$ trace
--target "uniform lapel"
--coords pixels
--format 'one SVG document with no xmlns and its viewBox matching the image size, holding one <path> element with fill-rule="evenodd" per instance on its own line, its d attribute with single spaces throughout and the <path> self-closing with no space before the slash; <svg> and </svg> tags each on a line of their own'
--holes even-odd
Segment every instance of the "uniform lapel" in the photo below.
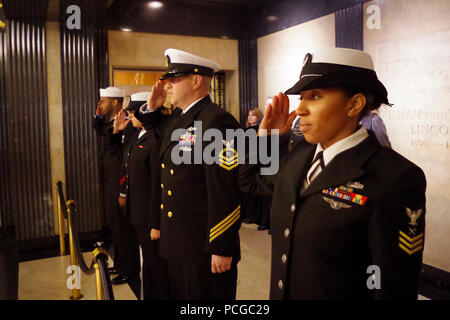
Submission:
<svg viewBox="0 0 450 320">
<path fill-rule="evenodd" d="M 191 108 L 187 113 L 181 115 L 173 120 L 174 122 L 170 127 L 168 132 L 166 132 L 165 137 L 160 150 L 161 150 L 160 155 L 162 157 L 166 150 L 170 147 L 177 144 L 179 140 L 171 141 L 172 132 L 177 129 L 182 128 L 186 128 L 190 126 L 193 122 L 196 116 L 203 108 L 206 104 L 211 102 L 209 95 L 208 95 Z"/>
<path fill-rule="evenodd" d="M 147 131 L 139 138 L 140 131 L 137 135 L 136 138 L 136 139 L 134 143 L 135 145 L 141 142 L 147 138 L 149 132 Z"/>
<path fill-rule="evenodd" d="M 307 144 L 306 146 L 297 145 L 295 149 L 292 150 L 290 155 L 283 167 L 283 175 L 280 179 L 280 182 L 284 185 L 283 189 L 290 192 L 295 190 L 295 194 L 299 194 L 298 193 L 303 182 L 304 178 L 312 160 L 316 149 L 316 145 Z"/>
<path fill-rule="evenodd" d="M 364 174 L 363 165 L 380 147 L 380 145 L 376 139 L 370 135 L 370 136 L 356 146 L 343 152 L 335 157 L 312 182 L 309 186 L 300 196 L 305 197 L 329 187 L 341 185 L 360 177 Z"/>
</svg>

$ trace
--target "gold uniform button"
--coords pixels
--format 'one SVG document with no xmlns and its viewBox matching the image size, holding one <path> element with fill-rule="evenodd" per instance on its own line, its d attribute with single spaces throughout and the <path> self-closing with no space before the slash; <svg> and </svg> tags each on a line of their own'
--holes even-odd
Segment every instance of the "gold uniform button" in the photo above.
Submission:
<svg viewBox="0 0 450 320">
<path fill-rule="evenodd" d="M 161 186 L 162 190 L 164 187 L 164 185 L 162 183 Z"/>
<path fill-rule="evenodd" d="M 164 207 L 162 203 L 160 207 L 162 211 Z"/>
<path fill-rule="evenodd" d="M 282 262 L 282 263 L 286 263 L 287 259 L 287 255 L 285 254 L 283 254 L 281 258 Z"/>
<path fill-rule="evenodd" d="M 170 210 L 168 213 L 168 217 L 171 218 L 173 214 L 172 213 Z"/>
<path fill-rule="evenodd" d="M 164 170 L 165 166 L 163 162 L 161 165 L 161 169 L 162 167 Z"/>
<path fill-rule="evenodd" d="M 174 173 L 173 169 L 171 169 L 170 172 L 171 175 L 175 174 Z"/>
<path fill-rule="evenodd" d="M 169 189 L 168 194 L 169 197 L 170 195 L 171 197 L 172 193 Z"/>
<path fill-rule="evenodd" d="M 282 280 L 279 280 L 278 285 L 279 289 L 282 290 L 283 290 L 283 287 L 284 285 Z"/>
</svg>

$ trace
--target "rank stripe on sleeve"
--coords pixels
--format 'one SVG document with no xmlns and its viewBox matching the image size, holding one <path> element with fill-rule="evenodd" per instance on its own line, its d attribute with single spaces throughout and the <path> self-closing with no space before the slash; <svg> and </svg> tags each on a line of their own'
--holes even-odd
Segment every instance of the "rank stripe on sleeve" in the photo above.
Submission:
<svg viewBox="0 0 450 320">
<path fill-rule="evenodd" d="M 400 230 L 399 231 L 400 236 L 401 236 L 407 240 L 409 241 L 407 242 L 414 242 L 421 238 L 423 238 L 423 232 L 418 235 L 418 236 L 411 238 L 410 237 Z"/>
<path fill-rule="evenodd" d="M 225 231 L 235 223 L 240 217 L 240 204 L 234 211 L 219 223 L 210 230 L 210 242 L 211 242 Z"/>
<path fill-rule="evenodd" d="M 399 237 L 399 239 L 402 244 L 410 249 L 413 249 L 418 246 L 418 245 L 423 243 L 423 239 L 421 239 L 413 243 L 410 243 L 405 240 L 401 237 Z"/>
<path fill-rule="evenodd" d="M 412 250 L 407 249 L 407 248 L 400 243 L 399 244 L 399 248 L 400 248 L 404 251 L 410 255 L 411 255 L 421 250 L 422 250 L 423 246 L 421 245 L 418 247 Z"/>
<path fill-rule="evenodd" d="M 238 163 L 236 163 L 233 165 L 228 165 L 220 163 L 219 162 L 219 166 L 229 171 L 233 169 L 238 166 Z"/>
<path fill-rule="evenodd" d="M 399 231 L 399 240 L 398 247 L 404 251 L 409 255 L 411 255 L 423 249 L 423 232 L 421 233 L 417 236 L 412 238 L 410 237 L 400 230 Z"/>
</svg>

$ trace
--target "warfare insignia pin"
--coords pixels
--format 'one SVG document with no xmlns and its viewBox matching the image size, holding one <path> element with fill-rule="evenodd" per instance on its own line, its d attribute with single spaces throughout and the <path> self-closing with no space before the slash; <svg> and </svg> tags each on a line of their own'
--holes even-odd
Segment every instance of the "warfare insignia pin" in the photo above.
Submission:
<svg viewBox="0 0 450 320">
<path fill-rule="evenodd" d="M 338 201 L 335 200 L 327 197 L 322 197 L 330 206 L 333 209 L 338 210 L 342 208 L 350 208 L 351 206 L 345 203 Z"/>
<path fill-rule="evenodd" d="M 346 186 L 350 188 L 361 189 L 365 188 L 364 187 L 364 185 L 359 182 L 351 181 L 347 183 Z"/>
<path fill-rule="evenodd" d="M 236 167 L 238 166 L 238 155 L 237 151 L 233 148 L 232 147 L 234 143 L 234 140 L 231 140 L 230 142 L 223 140 L 223 145 L 224 143 L 225 147 L 219 154 L 219 166 L 227 170 L 231 170 Z"/>
</svg>

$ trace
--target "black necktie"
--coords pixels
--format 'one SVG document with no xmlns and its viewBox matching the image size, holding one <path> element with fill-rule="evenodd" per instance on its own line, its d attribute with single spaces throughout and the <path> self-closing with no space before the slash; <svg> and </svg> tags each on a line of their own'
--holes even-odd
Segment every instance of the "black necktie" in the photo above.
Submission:
<svg viewBox="0 0 450 320">
<path fill-rule="evenodd" d="M 311 164 L 311 167 L 316 161 L 320 161 L 319 163 L 322 170 L 326 167 L 325 166 L 323 156 L 323 151 L 321 151 L 317 153 L 314 159 Z"/>
<path fill-rule="evenodd" d="M 175 108 L 172 113 L 173 115 L 173 117 L 177 118 L 181 116 L 182 114 L 182 112 L 183 110 L 179 108 Z"/>
</svg>

